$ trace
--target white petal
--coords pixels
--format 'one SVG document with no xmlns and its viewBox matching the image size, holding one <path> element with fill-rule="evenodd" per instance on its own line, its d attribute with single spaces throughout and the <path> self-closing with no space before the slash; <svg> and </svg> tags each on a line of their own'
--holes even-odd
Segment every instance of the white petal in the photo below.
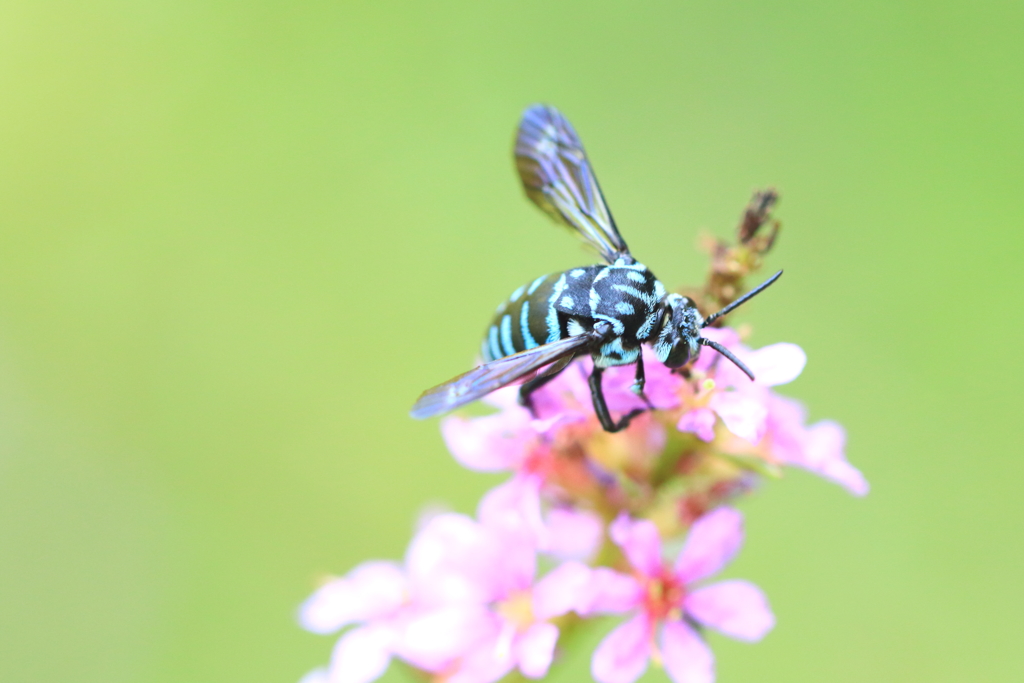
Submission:
<svg viewBox="0 0 1024 683">
<path fill-rule="evenodd" d="M 555 647 L 559 633 L 557 627 L 549 623 L 537 623 L 532 626 L 516 640 L 515 648 L 519 669 L 526 676 L 532 678 L 540 678 L 546 675 L 552 661 Z"/>
<path fill-rule="evenodd" d="M 388 562 L 368 562 L 358 566 L 344 577 L 330 581 L 319 589 L 299 608 L 299 621 L 303 627 L 313 632 L 323 634 L 332 632 L 350 623 L 370 620 L 391 614 L 407 600 L 408 585 L 403 572 L 396 564 Z"/>
<path fill-rule="evenodd" d="M 461 658 L 454 670 L 439 677 L 447 683 L 496 683 L 512 671 L 515 665 L 510 649 L 504 642 L 504 637 L 495 637 L 480 643 Z"/>
<path fill-rule="evenodd" d="M 456 605 L 424 612 L 408 618 L 404 621 L 393 648 L 397 655 L 417 667 L 430 671 L 436 671 L 447 666 L 456 659 L 465 656 L 484 642 L 492 641 L 496 638 L 501 626 L 500 619 L 481 605 Z"/>
<path fill-rule="evenodd" d="M 716 393 L 712 398 L 710 406 L 721 418 L 726 427 L 735 435 L 754 444 L 759 442 L 765 433 L 768 411 L 764 403 L 755 396 L 752 392 L 728 391 Z"/>
<path fill-rule="evenodd" d="M 776 343 L 748 353 L 743 357 L 744 361 L 753 372 L 756 378 L 757 383 L 766 386 L 774 386 L 789 383 L 798 377 L 806 365 L 807 359 L 806 353 L 797 345 L 790 343 Z"/>
<path fill-rule="evenodd" d="M 351 630 L 340 638 L 333 651 L 329 674 L 330 683 L 369 683 L 380 677 L 387 668 L 391 657 L 390 649 L 395 635 L 388 627 L 368 626 Z"/>
<path fill-rule="evenodd" d="M 414 598 L 420 603 L 433 606 L 455 603 L 481 603 L 498 598 L 495 569 L 501 567 L 501 547 L 488 529 L 470 518 L 459 514 L 448 513 L 435 516 L 423 527 L 410 544 L 406 557 L 406 566 Z"/>
</svg>

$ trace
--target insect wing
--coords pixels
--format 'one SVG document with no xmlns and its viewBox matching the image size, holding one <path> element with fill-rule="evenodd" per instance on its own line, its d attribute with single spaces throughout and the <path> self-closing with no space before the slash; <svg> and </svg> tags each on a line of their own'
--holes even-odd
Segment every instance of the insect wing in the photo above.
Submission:
<svg viewBox="0 0 1024 683">
<path fill-rule="evenodd" d="M 618 231 L 587 158 L 580 140 L 569 121 L 556 108 L 546 105 L 533 105 L 524 112 L 517 134 L 515 145 L 516 165 L 528 197 L 557 221 L 579 232 L 585 240 L 598 249 L 604 259 L 611 263 L 621 254 L 628 254 L 628 247 Z"/>
<path fill-rule="evenodd" d="M 423 419 L 442 414 L 472 402 L 498 389 L 526 377 L 540 369 L 559 361 L 568 362 L 575 352 L 593 342 L 595 338 L 588 334 L 580 334 L 489 362 L 436 387 L 429 389 L 422 394 L 410 411 L 411 417 Z"/>
</svg>

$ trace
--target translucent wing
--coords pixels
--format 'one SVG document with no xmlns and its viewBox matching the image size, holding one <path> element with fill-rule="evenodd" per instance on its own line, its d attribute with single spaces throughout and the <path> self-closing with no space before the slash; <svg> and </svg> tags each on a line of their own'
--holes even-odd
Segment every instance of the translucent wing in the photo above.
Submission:
<svg viewBox="0 0 1024 683">
<path fill-rule="evenodd" d="M 613 262 L 620 254 L 628 254 L 628 248 L 618 231 L 603 197 L 580 140 L 569 121 L 555 108 L 547 105 L 533 105 L 524 112 L 517 134 L 515 146 L 516 165 L 528 197 L 557 221 L 579 232 L 587 242 L 596 247 L 606 261 Z"/>
<path fill-rule="evenodd" d="M 599 334 L 589 333 L 569 337 L 487 363 L 423 393 L 410 411 L 411 417 L 423 419 L 439 415 L 477 400 L 491 392 L 525 378 L 543 368 L 559 362 L 568 363 L 577 351 L 602 338 Z"/>
</svg>

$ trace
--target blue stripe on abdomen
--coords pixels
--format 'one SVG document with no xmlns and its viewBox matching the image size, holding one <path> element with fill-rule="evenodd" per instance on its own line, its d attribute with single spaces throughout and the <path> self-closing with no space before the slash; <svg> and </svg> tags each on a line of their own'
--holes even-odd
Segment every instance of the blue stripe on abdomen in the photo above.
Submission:
<svg viewBox="0 0 1024 683">
<path fill-rule="evenodd" d="M 502 318 L 500 324 L 500 337 L 501 345 L 505 355 L 511 355 L 517 352 L 512 338 L 512 319 L 509 314 L 505 314 Z"/>
<path fill-rule="evenodd" d="M 503 357 L 503 355 L 499 341 L 499 333 L 497 325 L 492 324 L 489 330 L 488 340 L 489 342 L 489 347 L 492 359 L 497 359 Z"/>
<path fill-rule="evenodd" d="M 548 275 L 544 275 L 537 278 L 533 281 L 529 287 L 526 292 L 528 296 L 533 294 L 544 282 L 547 279 Z"/>
<path fill-rule="evenodd" d="M 529 317 L 530 303 L 528 299 L 522 302 L 520 313 L 520 331 L 524 344 L 525 350 L 535 348 L 539 345 L 531 333 L 529 325 Z"/>
<path fill-rule="evenodd" d="M 561 338 L 561 333 L 558 315 L 557 306 L 562 293 L 566 286 L 566 275 L 563 273 L 553 287 L 553 291 L 548 301 L 548 308 L 546 317 L 547 335 L 546 343 L 551 343 Z"/>
</svg>

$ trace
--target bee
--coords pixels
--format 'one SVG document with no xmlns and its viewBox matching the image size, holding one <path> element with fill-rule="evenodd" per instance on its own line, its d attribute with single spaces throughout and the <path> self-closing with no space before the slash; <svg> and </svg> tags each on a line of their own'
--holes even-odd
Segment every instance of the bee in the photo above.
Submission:
<svg viewBox="0 0 1024 683">
<path fill-rule="evenodd" d="M 641 345 L 650 344 L 658 360 L 671 369 L 681 368 L 698 357 L 703 345 L 711 348 L 730 360 L 753 381 L 755 375 L 725 347 L 701 335 L 701 330 L 764 290 L 781 276 L 782 270 L 725 308 L 704 318 L 691 298 L 668 291 L 649 269 L 632 256 L 613 219 L 575 129 L 555 107 L 538 104 L 526 109 L 519 124 L 514 151 L 516 166 L 527 196 L 553 219 L 575 231 L 602 256 L 604 263 L 542 276 L 515 290 L 498 308 L 482 344 L 483 365 L 422 393 L 410 412 L 415 419 L 437 416 L 472 402 L 502 387 L 521 381 L 519 402 L 532 409 L 531 394 L 563 371 L 575 358 L 590 354 L 594 362 L 589 384 L 594 410 L 603 428 L 613 433 L 626 428 L 635 417 L 653 406 L 644 394 L 644 364 Z M 648 406 L 632 410 L 615 421 L 606 405 L 601 378 L 607 367 L 635 365 L 635 378 L 631 388 Z"/>
</svg>

